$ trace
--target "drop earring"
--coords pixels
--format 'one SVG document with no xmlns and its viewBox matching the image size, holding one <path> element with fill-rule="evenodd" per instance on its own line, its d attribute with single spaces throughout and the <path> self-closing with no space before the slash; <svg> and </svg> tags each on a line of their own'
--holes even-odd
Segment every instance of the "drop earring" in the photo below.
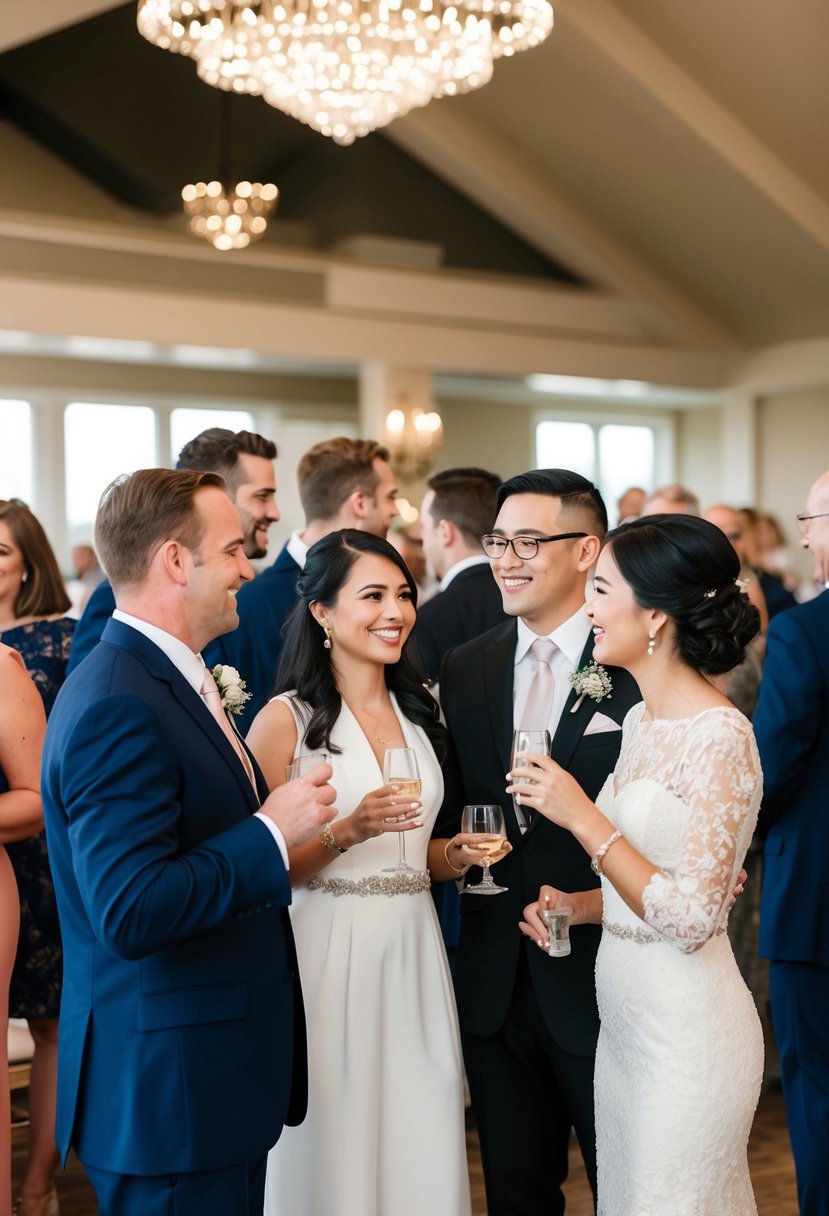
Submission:
<svg viewBox="0 0 829 1216">
<path fill-rule="evenodd" d="M 327 626 L 323 624 L 322 628 L 325 634 L 325 638 L 323 644 L 324 648 L 330 651 L 331 647 L 331 639 L 330 632 Z"/>
<path fill-rule="evenodd" d="M 654 653 L 656 644 L 656 638 L 655 631 L 651 630 L 649 633 L 649 640 L 647 650 L 648 657 L 652 657 Z"/>
</svg>

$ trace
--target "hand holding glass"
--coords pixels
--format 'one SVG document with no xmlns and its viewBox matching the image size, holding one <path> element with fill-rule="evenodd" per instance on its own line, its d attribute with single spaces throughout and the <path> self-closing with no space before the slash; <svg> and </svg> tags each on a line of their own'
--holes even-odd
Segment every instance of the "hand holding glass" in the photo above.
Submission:
<svg viewBox="0 0 829 1216">
<path fill-rule="evenodd" d="M 330 754 L 326 752 L 301 755 L 295 758 L 292 763 L 286 766 L 286 781 L 292 781 L 306 775 L 307 773 L 323 764 L 330 764 L 331 760 Z"/>
<path fill-rule="evenodd" d="M 491 876 L 489 853 L 498 853 L 503 848 L 506 832 L 503 810 L 499 805 L 465 805 L 462 814 L 462 832 L 479 834 L 478 846 L 485 851 L 480 863 L 484 872 L 482 880 L 479 884 L 466 885 L 461 894 L 474 894 L 491 895 L 508 891 L 506 887 L 496 885 Z"/>
<path fill-rule="evenodd" d="M 421 781 L 416 753 L 413 748 L 387 748 L 384 757 L 384 783 L 393 785 L 395 798 L 406 804 L 421 799 Z M 405 833 L 401 831 L 398 835 L 399 858 L 395 865 L 383 869 L 383 873 L 417 873 L 414 868 L 407 864 L 405 856 Z"/>
<path fill-rule="evenodd" d="M 516 753 L 526 753 L 549 756 L 551 744 L 549 730 L 536 730 L 518 729 L 513 734 L 511 769 L 527 766 L 525 761 L 516 760 Z M 529 818 L 527 813 L 529 808 L 523 808 L 518 798 L 514 793 L 513 800 L 519 823 Z"/>
<path fill-rule="evenodd" d="M 561 906 L 554 908 L 545 908 L 540 911 L 540 916 L 548 932 L 547 954 L 553 957 L 562 957 L 571 954 L 571 945 L 569 935 L 569 924 L 573 909 L 569 906 Z"/>
</svg>

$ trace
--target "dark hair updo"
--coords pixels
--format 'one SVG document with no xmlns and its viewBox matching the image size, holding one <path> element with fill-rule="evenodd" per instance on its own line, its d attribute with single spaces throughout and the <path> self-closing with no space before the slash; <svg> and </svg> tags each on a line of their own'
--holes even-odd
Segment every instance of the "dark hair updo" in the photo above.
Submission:
<svg viewBox="0 0 829 1216">
<path fill-rule="evenodd" d="M 723 531 L 702 518 L 679 514 L 657 514 L 636 519 L 611 531 L 605 540 L 622 576 L 631 587 L 636 601 L 641 607 L 661 610 L 674 622 L 677 653 L 685 663 L 707 675 L 726 673 L 743 660 L 747 644 L 760 632 L 760 614 L 739 585 L 740 560 Z"/>
<path fill-rule="evenodd" d="M 387 558 L 396 566 L 409 587 L 414 606 L 417 600 L 417 586 L 404 560 L 391 544 L 371 533 L 352 529 L 341 529 L 329 533 L 311 546 L 297 584 L 298 601 L 286 623 L 284 647 L 276 681 L 276 692 L 296 691 L 299 698 L 312 708 L 306 730 L 306 740 L 311 751 L 321 748 L 334 752 L 339 750 L 331 741 L 331 733 L 339 716 L 346 691 L 337 687 L 330 651 L 324 648 L 325 633 L 310 611 L 311 604 L 334 605 L 356 562 L 365 553 Z M 401 710 L 407 719 L 423 728 L 441 762 L 446 753 L 446 735 L 435 700 L 423 685 L 422 679 L 406 656 L 405 648 L 400 660 L 385 666 L 385 684 L 396 696 Z"/>
</svg>

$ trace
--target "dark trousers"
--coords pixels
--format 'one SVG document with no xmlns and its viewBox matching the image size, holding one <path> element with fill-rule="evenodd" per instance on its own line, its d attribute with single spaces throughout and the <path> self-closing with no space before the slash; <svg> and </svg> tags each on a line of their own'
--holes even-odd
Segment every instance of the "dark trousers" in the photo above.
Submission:
<svg viewBox="0 0 829 1216">
<path fill-rule="evenodd" d="M 139 1176 L 114 1174 L 84 1165 L 99 1202 L 98 1216 L 218 1216 L 263 1216 L 266 1155 L 252 1161 L 212 1171 L 155 1176 Z"/>
<path fill-rule="evenodd" d="M 800 1216 L 829 1216 L 829 968 L 806 963 L 771 961 L 769 975 L 772 1019 L 778 1048 L 790 1136 L 796 1169 Z"/>
<path fill-rule="evenodd" d="M 480 1141 L 489 1216 L 562 1216 L 566 1207 L 561 1187 L 568 1174 L 568 1153 L 571 1129 L 575 1127 L 594 1197 L 596 1190 L 596 1170 L 593 1095 L 594 1057 L 573 1056 L 556 1044 L 543 1021 L 531 983 L 526 961 L 522 959 L 512 1002 L 502 1029 L 493 1036 L 462 1035 L 465 1063 Z"/>
</svg>

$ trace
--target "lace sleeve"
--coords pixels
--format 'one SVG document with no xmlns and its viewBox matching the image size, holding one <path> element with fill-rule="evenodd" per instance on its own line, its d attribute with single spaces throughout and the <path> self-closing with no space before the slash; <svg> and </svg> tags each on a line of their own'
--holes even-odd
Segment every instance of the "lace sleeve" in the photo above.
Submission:
<svg viewBox="0 0 829 1216">
<path fill-rule="evenodd" d="M 645 920 L 685 953 L 691 953 L 705 944 L 723 919 L 723 907 L 730 894 L 754 831 L 762 790 L 762 777 L 750 722 L 735 710 L 698 719 L 690 729 L 672 785 L 674 793 L 687 804 L 689 813 L 677 866 L 671 871 L 658 871 L 646 885 L 642 896 Z"/>
</svg>

